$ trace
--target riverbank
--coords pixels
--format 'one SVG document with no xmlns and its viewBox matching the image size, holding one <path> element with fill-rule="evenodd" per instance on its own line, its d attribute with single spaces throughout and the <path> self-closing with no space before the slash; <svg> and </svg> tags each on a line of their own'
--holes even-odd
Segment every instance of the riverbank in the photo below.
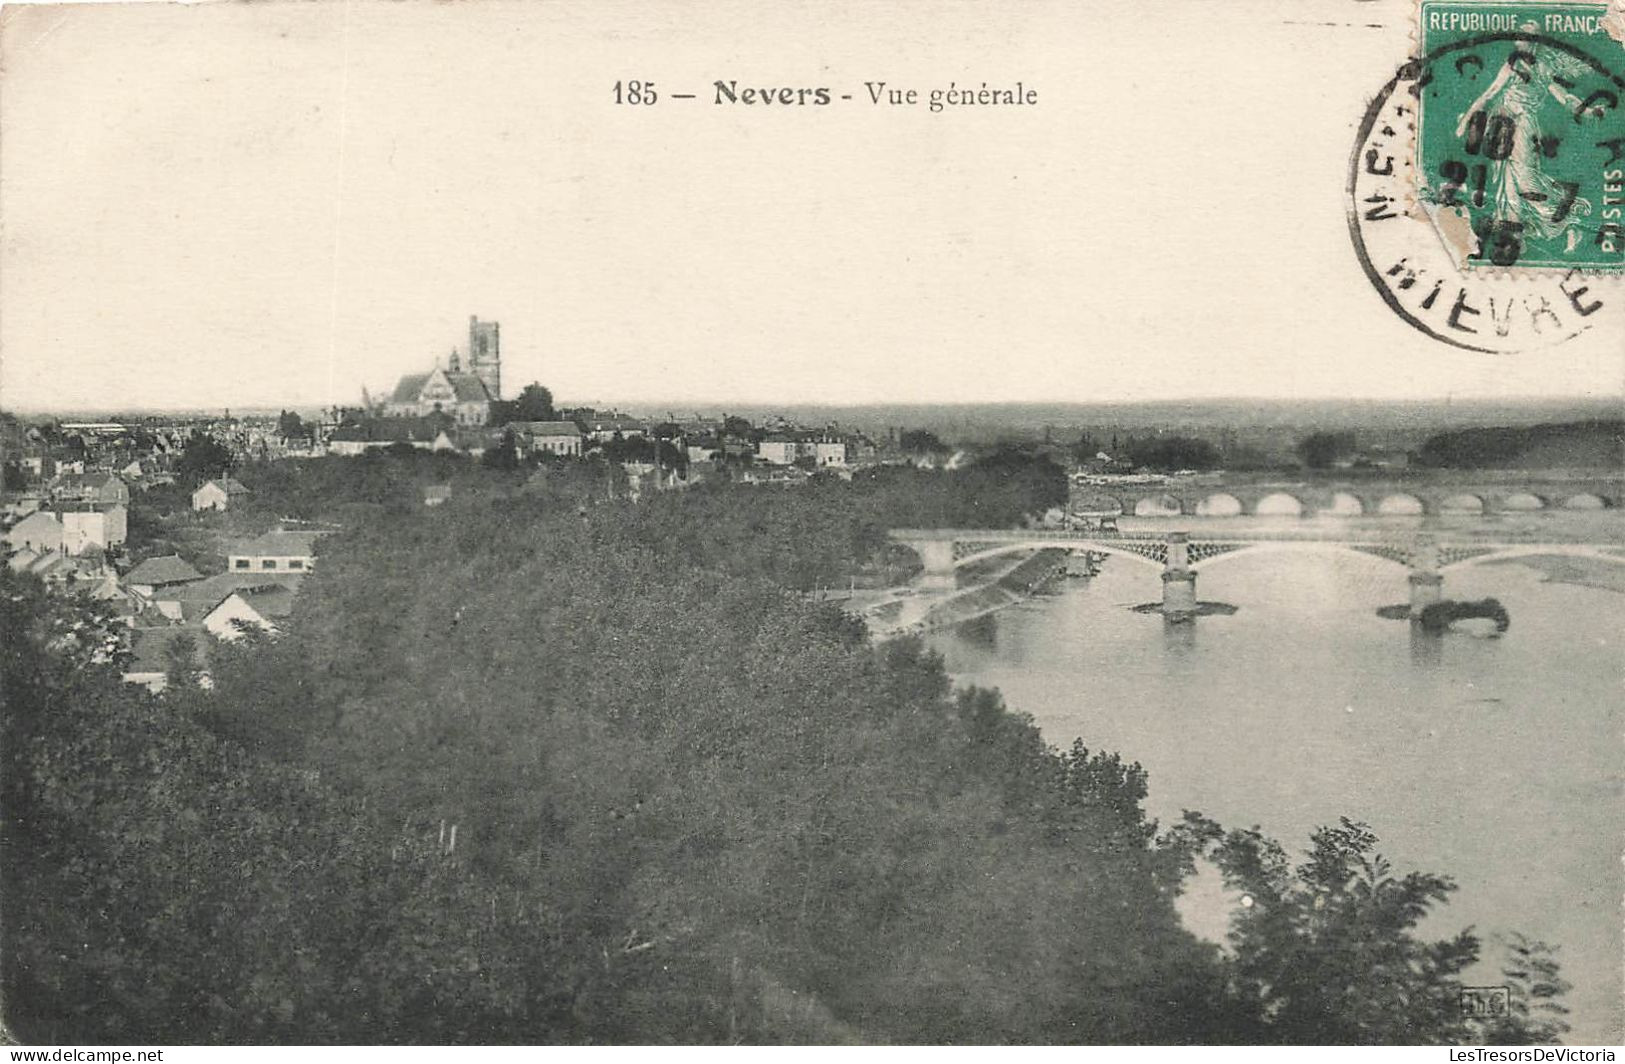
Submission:
<svg viewBox="0 0 1625 1064">
<path fill-rule="evenodd" d="M 877 639 L 882 639 L 951 627 L 989 614 L 1026 600 L 1065 576 L 1068 551 L 1058 548 L 1041 548 L 992 576 L 986 583 L 933 596 L 916 594 L 897 598 L 875 605 L 861 614 Z"/>
<path fill-rule="evenodd" d="M 1604 561 L 1596 559 L 1553 554 L 1538 554 L 1481 563 L 1495 566 L 1522 565 L 1540 572 L 1547 583 L 1570 584 L 1625 594 L 1625 564 Z"/>
</svg>

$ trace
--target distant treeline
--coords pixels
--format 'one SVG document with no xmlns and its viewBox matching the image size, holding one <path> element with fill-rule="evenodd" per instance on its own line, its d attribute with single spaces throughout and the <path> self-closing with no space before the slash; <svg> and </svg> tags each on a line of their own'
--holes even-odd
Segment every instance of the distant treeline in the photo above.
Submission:
<svg viewBox="0 0 1625 1064">
<path fill-rule="evenodd" d="M 1553 468 L 1592 467 L 1620 469 L 1625 460 L 1625 420 L 1615 418 L 1517 427 L 1472 428 L 1439 433 L 1427 438 L 1417 453 L 1419 465 L 1443 468 Z"/>
</svg>

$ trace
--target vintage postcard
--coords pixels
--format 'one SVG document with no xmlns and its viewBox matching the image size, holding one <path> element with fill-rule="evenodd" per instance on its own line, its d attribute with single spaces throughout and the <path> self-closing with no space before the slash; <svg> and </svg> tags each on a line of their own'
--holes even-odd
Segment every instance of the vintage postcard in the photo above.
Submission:
<svg viewBox="0 0 1625 1064">
<path fill-rule="evenodd" d="M 210 3 L 10 4 L 0 8 L 0 1027 L 13 1059 L 166 1061 L 235 1046 L 833 1045 L 1362 1046 L 1563 1046 L 1518 1060 L 1609 1060 L 1625 1038 L 1625 6 L 1618 0 L 1100 0 L 680 3 L 675 0 L 226 0 Z"/>
</svg>

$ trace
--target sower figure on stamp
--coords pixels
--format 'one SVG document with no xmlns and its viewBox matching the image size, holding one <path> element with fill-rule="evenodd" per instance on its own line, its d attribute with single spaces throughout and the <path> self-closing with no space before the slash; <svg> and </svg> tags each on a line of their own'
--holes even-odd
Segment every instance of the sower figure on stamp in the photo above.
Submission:
<svg viewBox="0 0 1625 1064">
<path fill-rule="evenodd" d="M 1516 225 L 1525 238 L 1563 237 L 1570 252 L 1585 237 L 1581 221 L 1592 212 L 1591 202 L 1578 196 L 1578 185 L 1549 177 L 1542 167 L 1543 151 L 1556 152 L 1541 130 L 1539 111 L 1550 97 L 1578 116 L 1586 103 L 1569 88 L 1589 69 L 1584 61 L 1540 41 L 1516 41 L 1505 65 L 1456 123 L 1455 134 L 1466 141 L 1467 154 L 1483 156 L 1489 175 L 1482 186 L 1494 207 L 1494 218 L 1504 225 Z M 1532 34 L 1539 28 L 1531 21 L 1524 29 Z"/>
</svg>

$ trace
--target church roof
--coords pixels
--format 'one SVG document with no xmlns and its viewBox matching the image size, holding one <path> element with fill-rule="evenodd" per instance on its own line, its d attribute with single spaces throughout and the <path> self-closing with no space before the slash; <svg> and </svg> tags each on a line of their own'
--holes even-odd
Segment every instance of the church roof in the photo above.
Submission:
<svg viewBox="0 0 1625 1064">
<path fill-rule="evenodd" d="M 423 387 L 431 374 L 411 374 L 401 377 L 391 398 L 391 402 L 404 403 L 416 403 Z"/>
<path fill-rule="evenodd" d="M 477 376 L 473 374 L 453 373 L 446 373 L 447 378 L 453 386 L 458 401 L 489 401 L 490 395 L 485 383 Z"/>
<path fill-rule="evenodd" d="M 490 402 L 491 396 L 484 382 L 476 374 L 442 371 L 435 371 L 430 373 L 406 375 L 400 378 L 389 402 L 405 404 L 419 402 L 422 389 L 436 373 L 441 373 L 452 387 L 457 402 Z"/>
</svg>

